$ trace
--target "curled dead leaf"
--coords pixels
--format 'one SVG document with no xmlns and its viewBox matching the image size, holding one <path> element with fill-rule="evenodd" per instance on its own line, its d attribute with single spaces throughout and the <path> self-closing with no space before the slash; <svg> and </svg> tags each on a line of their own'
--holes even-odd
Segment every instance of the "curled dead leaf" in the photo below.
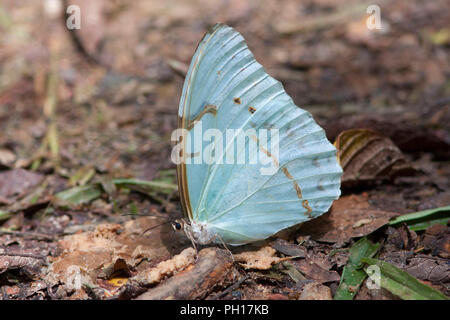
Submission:
<svg viewBox="0 0 450 320">
<path fill-rule="evenodd" d="M 407 162 L 399 148 L 388 138 L 374 131 L 366 129 L 352 129 L 341 132 L 336 139 L 335 144 L 338 151 L 337 155 L 344 172 L 342 179 L 342 185 L 345 187 L 350 187 L 361 183 L 370 181 L 390 179 L 397 175 L 403 174 L 414 171 Z"/>
</svg>

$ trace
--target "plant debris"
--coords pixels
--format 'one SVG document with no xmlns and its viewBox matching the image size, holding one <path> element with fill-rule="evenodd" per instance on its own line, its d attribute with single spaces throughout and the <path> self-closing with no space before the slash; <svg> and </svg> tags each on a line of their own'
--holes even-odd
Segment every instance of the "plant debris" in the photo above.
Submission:
<svg viewBox="0 0 450 320">
<path fill-rule="evenodd" d="M 18 6 L 13 0 L 0 3 L 0 217 L 0 300 L 113 299 L 366 299 L 442 299 L 450 297 L 449 240 L 450 168 L 449 30 L 450 10 L 448 0 L 380 2 L 381 29 L 367 29 L 367 4 L 352 1 L 336 2 L 319 0 L 271 2 L 229 1 L 222 4 L 205 0 L 185 2 L 74 0 L 68 1 L 29 1 Z M 270 75 L 280 80 L 295 103 L 311 113 L 337 147 L 344 172 L 341 198 L 322 216 L 289 229 L 259 243 L 225 249 L 220 245 L 194 248 L 185 234 L 174 232 L 169 222 L 182 217 L 175 165 L 171 160 L 172 147 L 171 134 L 176 129 L 179 99 L 190 59 L 204 31 L 220 20 L 244 34 L 252 51 Z M 79 5 L 82 15 L 82 28 L 69 31 L 63 17 L 69 4 Z M 381 288 L 372 290 L 374 266 L 380 267 Z"/>
</svg>

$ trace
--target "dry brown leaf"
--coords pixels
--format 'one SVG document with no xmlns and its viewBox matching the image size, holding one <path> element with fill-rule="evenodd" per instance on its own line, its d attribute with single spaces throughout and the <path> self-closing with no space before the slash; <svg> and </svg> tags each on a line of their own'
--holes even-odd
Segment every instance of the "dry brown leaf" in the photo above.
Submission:
<svg viewBox="0 0 450 320">
<path fill-rule="evenodd" d="M 39 273 L 39 271 L 44 262 L 43 260 L 30 257 L 14 255 L 4 255 L 3 256 L 4 252 L 0 252 L 3 255 L 0 255 L 0 274 L 8 270 L 17 269 L 23 269 L 27 270 L 29 274 Z"/>
<path fill-rule="evenodd" d="M 354 115 L 330 118 L 327 122 L 323 124 L 326 129 L 327 137 L 331 140 L 335 140 L 340 133 L 346 130 L 351 130 L 355 128 L 364 128 L 378 132 L 388 137 L 404 152 L 429 152 L 434 154 L 441 158 L 446 159 L 449 157 L 450 153 L 449 143 L 425 125 L 412 125 L 406 116 L 402 116 L 392 115 L 386 116 L 363 114 Z M 446 119 L 442 120 L 444 124 Z"/>
<path fill-rule="evenodd" d="M 430 250 L 433 255 L 437 255 L 443 258 L 448 259 L 450 256 L 450 227 L 438 224 L 436 224 L 427 228 L 420 243 L 420 245 L 426 250 Z"/>
<path fill-rule="evenodd" d="M 9 170 L 4 172 L 0 172 L 0 198 L 5 199 L 12 203 L 17 199 L 25 195 L 30 190 L 38 185 L 43 181 L 44 177 L 43 175 L 22 169 L 15 169 L 13 170 Z"/>
<path fill-rule="evenodd" d="M 398 147 L 388 138 L 380 134 L 370 130 L 364 129 L 352 129 L 340 133 L 336 140 L 335 145 L 338 151 L 337 155 L 344 172 L 341 183 L 345 186 L 352 186 L 361 182 L 383 179 L 389 179 L 400 172 L 410 168 Z"/>
<path fill-rule="evenodd" d="M 98 278 L 107 278 L 120 269 L 128 273 L 129 268 L 147 268 L 149 263 L 139 263 L 144 260 L 159 261 L 170 256 L 172 248 L 170 246 L 179 246 L 181 242 L 178 233 L 168 232 L 163 228 L 156 228 L 144 234 L 144 231 L 150 227 L 161 223 L 161 219 L 146 217 L 129 221 L 123 225 L 115 224 L 104 224 L 97 226 L 95 230 L 67 236 L 58 243 L 64 252 L 55 259 L 47 276 L 48 280 L 52 282 L 62 282 L 71 286 L 74 276 L 74 272 L 78 273 L 84 283 L 95 284 Z"/>
<path fill-rule="evenodd" d="M 321 284 L 316 282 L 312 282 L 305 285 L 301 294 L 299 298 L 299 300 L 332 300 L 331 292 L 330 288 Z"/>
<path fill-rule="evenodd" d="M 291 258 L 280 258 L 276 256 L 276 250 L 269 246 L 261 247 L 258 251 L 248 251 L 244 252 L 234 255 L 235 260 L 241 264 L 245 269 L 267 270 L 271 268 L 273 264 L 286 260 Z"/>
<path fill-rule="evenodd" d="M 284 254 L 289 256 L 300 257 L 305 257 L 306 251 L 306 249 L 297 245 L 290 243 L 287 241 L 283 239 L 277 238 L 271 245 L 271 247 Z"/>
<path fill-rule="evenodd" d="M 369 234 L 387 223 L 392 218 L 398 215 L 398 213 L 378 210 L 371 207 L 366 196 L 352 195 L 348 196 L 344 196 L 334 202 L 329 212 L 313 220 L 306 222 L 300 227 L 299 235 L 310 235 L 312 239 L 319 241 L 344 243 L 354 237 L 360 237 Z"/>
<path fill-rule="evenodd" d="M 335 271 L 329 270 L 329 268 L 325 268 L 319 265 L 316 260 L 309 258 L 304 259 L 299 259 L 292 262 L 295 267 L 303 274 L 309 279 L 315 280 L 319 283 L 338 281 L 340 280 L 339 274 Z"/>
<path fill-rule="evenodd" d="M 438 259 L 434 259 L 429 257 L 424 256 L 411 259 L 408 266 L 403 269 L 420 280 L 426 280 L 430 281 L 434 283 L 450 283 L 450 267 L 448 261 Z"/>
<path fill-rule="evenodd" d="M 5 167 L 9 167 L 13 164 L 16 159 L 16 158 L 15 154 L 10 151 L 6 149 L 0 149 L 0 169 L 3 165 Z"/>
</svg>

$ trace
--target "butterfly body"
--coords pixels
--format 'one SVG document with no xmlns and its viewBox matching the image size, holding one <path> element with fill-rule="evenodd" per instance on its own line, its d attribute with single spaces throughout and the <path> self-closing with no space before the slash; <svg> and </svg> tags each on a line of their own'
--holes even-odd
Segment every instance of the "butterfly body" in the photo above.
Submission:
<svg viewBox="0 0 450 320">
<path fill-rule="evenodd" d="M 183 149 L 178 153 L 186 158 L 176 166 L 181 199 L 188 221 L 185 227 L 187 233 L 198 243 L 223 242 L 232 245 L 240 245 L 264 239 L 286 228 L 314 218 L 326 212 L 340 193 L 340 180 L 342 170 L 337 161 L 335 148 L 327 139 L 323 130 L 314 120 L 310 113 L 296 106 L 279 81 L 272 78 L 256 60 L 239 33 L 226 25 L 217 24 L 204 36 L 193 57 L 183 88 L 178 117 L 179 127 L 185 134 L 178 140 Z M 208 158 L 206 150 L 213 150 Z"/>
<path fill-rule="evenodd" d="M 202 245 L 206 245 L 214 242 L 218 242 L 217 233 L 211 227 L 211 226 L 205 223 L 192 221 L 188 224 L 185 224 L 185 232 L 192 235 L 194 241 L 199 244 Z"/>
</svg>

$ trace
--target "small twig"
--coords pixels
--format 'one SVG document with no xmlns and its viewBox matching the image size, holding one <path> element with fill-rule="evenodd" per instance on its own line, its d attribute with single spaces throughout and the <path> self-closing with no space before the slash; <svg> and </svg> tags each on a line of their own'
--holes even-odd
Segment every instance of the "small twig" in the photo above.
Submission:
<svg viewBox="0 0 450 320">
<path fill-rule="evenodd" d="M 417 256 L 416 257 L 412 257 L 409 259 L 420 258 L 434 260 L 436 260 L 448 262 L 448 259 L 438 257 L 434 256 L 429 256 L 422 254 L 417 254 Z"/>
<path fill-rule="evenodd" d="M 0 235 L 4 234 L 8 235 L 12 235 L 16 236 L 21 237 L 32 239 L 40 240 L 44 239 L 45 240 L 49 240 L 53 241 L 56 239 L 52 236 L 40 233 L 30 232 L 25 232 L 6 230 L 0 229 Z"/>
<path fill-rule="evenodd" d="M 245 275 L 235 283 L 227 288 L 223 291 L 215 296 L 213 299 L 220 299 L 224 297 L 229 293 L 235 290 L 241 286 L 243 282 L 245 282 L 249 277 L 246 275 Z"/>
<path fill-rule="evenodd" d="M 28 253 L 21 253 L 13 252 L 9 252 L 3 251 L 5 252 L 0 252 L 0 256 L 16 256 L 21 257 L 38 259 L 46 261 L 46 257 L 45 256 Z"/>
</svg>

